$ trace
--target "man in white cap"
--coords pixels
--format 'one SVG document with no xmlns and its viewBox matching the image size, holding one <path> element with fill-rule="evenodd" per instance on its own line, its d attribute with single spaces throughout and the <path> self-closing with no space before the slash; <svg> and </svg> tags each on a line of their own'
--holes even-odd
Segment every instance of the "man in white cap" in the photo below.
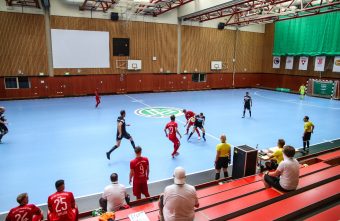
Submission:
<svg viewBox="0 0 340 221">
<path fill-rule="evenodd" d="M 174 171 L 174 184 L 167 186 L 164 191 L 164 195 L 161 198 L 160 205 L 161 215 L 163 220 L 168 221 L 193 221 L 195 214 L 194 208 L 199 206 L 199 204 L 196 192 L 195 187 L 186 183 L 186 176 L 184 168 L 180 167 L 176 167 Z"/>
</svg>

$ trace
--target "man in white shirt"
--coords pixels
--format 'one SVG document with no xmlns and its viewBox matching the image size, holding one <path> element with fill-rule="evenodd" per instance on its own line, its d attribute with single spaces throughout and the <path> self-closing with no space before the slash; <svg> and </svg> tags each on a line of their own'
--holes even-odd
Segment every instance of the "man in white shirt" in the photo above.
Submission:
<svg viewBox="0 0 340 221">
<path fill-rule="evenodd" d="M 195 214 L 194 208 L 199 206 L 199 204 L 196 192 L 195 187 L 191 185 L 185 183 L 186 179 L 185 170 L 181 167 L 177 167 L 174 171 L 174 184 L 167 186 L 164 191 L 164 195 L 161 198 L 163 202 L 160 202 L 162 213 L 160 214 L 164 217 L 160 217 L 166 221 L 193 221 Z"/>
<path fill-rule="evenodd" d="M 290 146 L 284 146 L 283 151 L 283 155 L 284 159 L 279 165 L 277 169 L 273 172 L 267 172 L 264 176 L 264 185 L 268 188 L 272 186 L 273 187 L 281 191 L 285 191 L 285 192 L 294 190 L 297 188 L 299 181 L 299 176 L 300 166 L 297 160 L 293 158 L 295 154 L 295 150 L 294 147 Z"/>
<path fill-rule="evenodd" d="M 106 186 L 102 195 L 102 199 L 107 200 L 107 210 L 108 212 L 117 211 L 124 208 L 128 208 L 127 201 L 125 200 L 129 198 L 129 195 L 127 194 L 125 186 L 121 184 L 118 184 L 118 174 L 114 173 L 112 173 L 110 177 L 110 179 L 112 183 L 110 185 Z"/>
</svg>

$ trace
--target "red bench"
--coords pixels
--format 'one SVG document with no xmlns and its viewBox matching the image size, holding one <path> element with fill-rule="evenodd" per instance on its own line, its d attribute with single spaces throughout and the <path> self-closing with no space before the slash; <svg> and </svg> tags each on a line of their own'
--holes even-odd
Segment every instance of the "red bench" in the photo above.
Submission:
<svg viewBox="0 0 340 221">
<path fill-rule="evenodd" d="M 222 185 L 218 185 L 200 190 L 197 191 L 201 209 L 207 207 L 233 199 L 248 194 L 258 191 L 263 190 L 264 186 L 262 182 L 262 174 L 239 179 Z M 157 202 L 149 203 L 116 212 L 116 220 L 125 220 L 129 214 L 141 211 L 144 211 L 148 216 L 148 217 L 154 214 L 155 211 L 158 215 L 158 206 Z M 301 168 L 300 172 L 300 176 L 305 176 L 314 172 L 322 170 L 331 167 L 328 164 L 321 162 L 309 166 Z M 97 220 L 97 216 L 92 218 L 86 219 L 86 221 L 93 221 Z M 308 182 L 303 185 L 312 184 Z"/>
<path fill-rule="evenodd" d="M 217 218 L 229 219 L 239 215 L 246 212 L 244 210 L 249 210 L 248 206 L 249 207 L 257 205 L 273 199 L 281 195 L 279 192 L 273 189 L 266 189 L 261 191 L 232 200 L 227 202 L 221 203 L 215 206 L 204 209 L 199 211 L 198 213 L 201 213 L 210 220 L 219 219 Z M 334 177 L 340 175 L 340 166 L 336 166 L 338 167 L 334 167 L 300 178 L 298 189 L 300 189 L 326 180 Z"/>
<path fill-rule="evenodd" d="M 317 157 L 317 159 L 323 160 L 324 161 L 339 157 L 340 157 L 340 150 L 336 151 L 322 155 Z"/>
<path fill-rule="evenodd" d="M 231 219 L 234 221 L 251 221 L 257 217 L 261 217 L 261 221 L 267 221 L 278 219 L 280 218 L 286 220 L 294 220 L 294 214 L 304 209 L 305 211 L 307 207 L 315 206 L 318 202 L 326 200 L 330 198 L 335 198 L 338 194 L 338 199 L 340 194 L 339 192 L 340 180 L 336 180 L 331 182 L 293 196 L 288 198 L 269 205 L 257 210 L 253 211 L 241 216 Z M 323 218 L 316 220 L 330 220 L 327 216 L 323 216 Z M 337 212 L 338 218 L 340 217 L 339 211 Z"/>
<path fill-rule="evenodd" d="M 306 221 L 318 221 L 323 220 L 332 221 L 336 221 L 340 220 L 340 204 L 329 209 L 311 217 L 305 220 Z"/>
</svg>

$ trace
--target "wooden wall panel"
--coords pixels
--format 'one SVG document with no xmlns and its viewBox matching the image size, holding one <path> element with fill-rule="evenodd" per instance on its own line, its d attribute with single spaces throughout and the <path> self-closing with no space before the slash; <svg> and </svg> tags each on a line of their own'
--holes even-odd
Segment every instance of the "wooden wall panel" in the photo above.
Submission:
<svg viewBox="0 0 340 221">
<path fill-rule="evenodd" d="M 273 24 L 267 24 L 264 39 L 266 47 L 264 47 L 263 52 L 263 60 L 262 67 L 263 73 L 272 73 L 290 75 L 306 76 L 315 78 L 319 78 L 321 73 L 321 78 L 335 78 L 340 79 L 340 74 L 332 72 L 334 57 L 332 56 L 327 56 L 326 61 L 325 70 L 327 71 L 321 72 L 323 73 L 314 71 L 314 57 L 309 57 L 308 66 L 307 71 L 298 70 L 299 56 L 294 56 L 294 61 L 293 70 L 285 70 L 286 57 L 281 55 L 281 65 L 279 69 L 272 68 L 272 60 L 273 58 L 272 53 L 274 45 L 274 41 L 275 25 Z"/>
<path fill-rule="evenodd" d="M 196 68 L 198 72 L 211 72 L 210 68 L 211 66 L 211 61 L 216 60 L 222 61 L 224 65 L 224 72 L 232 72 L 232 62 L 234 46 L 234 37 L 235 32 L 230 30 L 221 30 L 210 28 L 205 28 L 189 26 L 182 26 L 182 42 L 181 49 L 182 53 L 181 62 L 181 70 L 182 74 L 185 70 L 190 73 L 195 72 Z"/>
<path fill-rule="evenodd" d="M 235 36 L 237 33 L 236 40 L 236 72 L 262 73 L 262 59 L 264 40 L 264 34 L 261 33 L 245 32 L 229 30 L 222 30 L 207 28 L 187 26 L 182 26 L 182 58 L 181 71 L 196 72 L 211 72 L 210 67 L 211 61 L 215 60 L 219 60 L 223 62 L 223 73 L 233 72 L 233 63 L 235 40 Z"/>
<path fill-rule="evenodd" d="M 236 54 L 236 72 L 239 73 L 245 72 L 252 73 L 262 73 L 262 57 L 264 45 L 264 34 L 251 32 L 237 31 Z"/>
<path fill-rule="evenodd" d="M 236 88 L 241 87 L 256 87 L 260 85 L 261 81 L 261 74 L 257 73 L 250 73 L 252 74 L 244 73 L 236 73 L 235 76 L 235 86 Z"/>
<path fill-rule="evenodd" d="M 38 75 L 40 71 L 46 74 L 48 71 L 48 65 L 47 50 L 45 34 L 45 23 L 43 15 L 38 15 L 22 13 L 14 13 L 0 12 L 0 61 L 1 59 L 0 68 L 0 76 L 18 76 L 20 71 L 27 76 Z"/>
<path fill-rule="evenodd" d="M 174 74 L 177 70 L 177 25 L 124 21 L 115 21 L 99 19 L 79 18 L 55 16 L 51 16 L 51 28 L 60 29 L 86 30 L 99 31 L 108 31 L 110 34 L 110 64 L 111 68 L 73 69 L 55 69 L 55 75 L 62 75 L 66 72 L 73 74 L 110 74 L 131 73 L 131 71 L 116 69 L 116 60 L 124 60 L 131 59 L 142 60 L 142 70 L 136 73 L 159 73 L 161 68 Z M 112 38 L 130 38 L 130 56 L 112 56 Z M 156 61 L 152 61 L 154 56 L 156 57 Z"/>
</svg>

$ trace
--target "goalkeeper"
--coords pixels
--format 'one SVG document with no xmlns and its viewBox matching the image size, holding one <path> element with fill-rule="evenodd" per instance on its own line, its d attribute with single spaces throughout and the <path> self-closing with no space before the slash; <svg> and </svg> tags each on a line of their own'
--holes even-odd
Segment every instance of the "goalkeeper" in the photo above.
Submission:
<svg viewBox="0 0 340 221">
<path fill-rule="evenodd" d="M 299 89 L 300 95 L 300 99 L 302 99 L 303 101 L 305 94 L 306 96 L 306 91 L 307 89 L 305 85 L 303 84 L 302 84 Z"/>
</svg>

